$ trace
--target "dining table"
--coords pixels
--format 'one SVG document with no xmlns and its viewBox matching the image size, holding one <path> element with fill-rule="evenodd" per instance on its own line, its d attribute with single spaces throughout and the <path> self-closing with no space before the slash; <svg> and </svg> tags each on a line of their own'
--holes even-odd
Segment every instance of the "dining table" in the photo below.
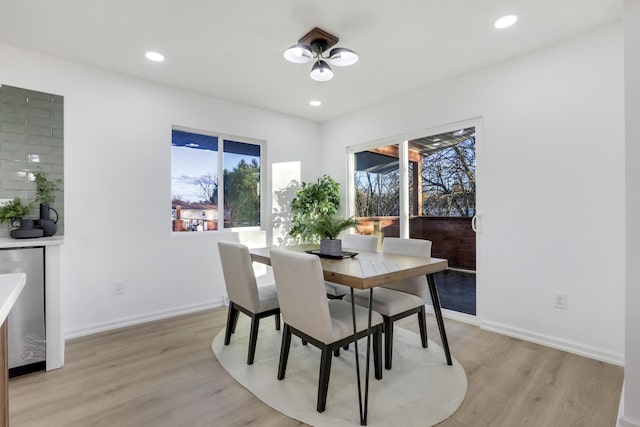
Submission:
<svg viewBox="0 0 640 427">
<path fill-rule="evenodd" d="M 412 256 L 379 252 L 358 251 L 346 248 L 338 255 L 319 254 L 318 245 L 287 245 L 278 247 L 284 249 L 315 254 L 320 257 L 325 280 L 350 287 L 352 296 L 351 300 L 352 312 L 355 313 L 353 290 L 369 290 L 369 320 L 368 327 L 370 333 L 372 308 L 372 298 L 374 288 L 422 275 L 426 275 L 435 315 L 447 364 L 452 365 L 451 357 L 434 274 L 448 269 L 448 260 L 439 258 Z M 369 333 L 367 340 L 364 397 L 362 392 L 360 368 L 358 353 L 357 340 L 355 342 L 355 356 L 358 387 L 360 417 L 361 425 L 367 425 L 369 376 L 370 364 L 370 350 L 371 346 Z M 252 261 L 263 264 L 271 265 L 270 250 L 274 247 L 262 247 L 249 250 Z M 354 314 L 354 335 L 356 330 Z"/>
</svg>

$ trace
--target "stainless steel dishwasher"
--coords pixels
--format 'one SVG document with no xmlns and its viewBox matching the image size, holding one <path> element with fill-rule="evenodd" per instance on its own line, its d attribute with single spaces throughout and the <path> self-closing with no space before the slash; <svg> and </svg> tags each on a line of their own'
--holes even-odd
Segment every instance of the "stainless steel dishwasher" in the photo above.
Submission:
<svg viewBox="0 0 640 427">
<path fill-rule="evenodd" d="M 9 248 L 0 250 L 0 273 L 12 273 L 21 272 L 26 273 L 26 283 L 24 288 L 8 317 L 8 361 L 10 377 L 46 369 L 46 351 L 45 318 L 44 247 L 31 247 L 27 248 Z"/>
</svg>

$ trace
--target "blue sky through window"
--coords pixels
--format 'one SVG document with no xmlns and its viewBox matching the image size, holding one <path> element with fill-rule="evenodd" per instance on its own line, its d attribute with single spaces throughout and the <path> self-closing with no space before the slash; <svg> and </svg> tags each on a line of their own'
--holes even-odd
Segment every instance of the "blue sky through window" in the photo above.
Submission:
<svg viewBox="0 0 640 427">
<path fill-rule="evenodd" d="M 171 185 L 172 197 L 188 202 L 199 202 L 203 198 L 196 180 L 204 176 L 210 176 L 217 179 L 218 152 L 210 148 L 217 148 L 218 138 L 216 137 L 196 134 L 174 130 L 172 144 Z M 224 156 L 224 169 L 233 170 L 243 158 L 248 163 L 255 159 L 260 165 L 259 146 L 250 144 L 226 141 Z M 240 154 L 233 151 L 238 151 L 251 154 Z M 250 155 L 257 151 L 258 156 Z"/>
</svg>

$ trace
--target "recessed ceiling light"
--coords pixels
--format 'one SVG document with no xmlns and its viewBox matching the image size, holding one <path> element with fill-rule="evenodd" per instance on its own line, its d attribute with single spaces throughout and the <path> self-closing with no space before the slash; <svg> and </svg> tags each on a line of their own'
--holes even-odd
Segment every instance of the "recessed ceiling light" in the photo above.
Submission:
<svg viewBox="0 0 640 427">
<path fill-rule="evenodd" d="M 466 130 L 465 129 L 461 129 L 459 130 L 458 130 L 454 132 L 453 133 L 454 136 L 460 136 L 466 133 Z"/>
<path fill-rule="evenodd" d="M 506 15 L 496 20 L 494 24 L 495 28 L 499 29 L 503 29 L 512 26 L 517 20 L 518 19 L 516 15 Z"/>
<path fill-rule="evenodd" d="M 440 146 L 441 144 L 440 142 L 436 142 L 432 144 L 434 147 Z"/>
<path fill-rule="evenodd" d="M 431 141 L 436 142 L 442 141 L 441 140 L 441 138 L 435 138 Z"/>
<path fill-rule="evenodd" d="M 152 61 L 156 62 L 160 62 L 164 61 L 165 57 L 161 54 L 157 52 L 149 51 L 145 53 L 146 58 Z"/>
<path fill-rule="evenodd" d="M 311 100 L 309 103 L 310 106 L 312 106 L 316 107 L 321 105 L 322 103 L 321 101 L 317 100 Z"/>
</svg>

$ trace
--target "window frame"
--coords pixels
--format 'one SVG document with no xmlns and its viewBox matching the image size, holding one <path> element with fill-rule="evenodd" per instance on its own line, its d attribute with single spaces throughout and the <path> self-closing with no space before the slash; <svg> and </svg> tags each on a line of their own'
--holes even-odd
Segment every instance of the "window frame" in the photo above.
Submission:
<svg viewBox="0 0 640 427">
<path fill-rule="evenodd" d="M 265 203 L 265 196 L 266 182 L 265 165 L 267 164 L 266 155 L 266 141 L 258 139 L 199 129 L 176 125 L 172 125 L 171 130 L 179 131 L 214 137 L 216 137 L 218 145 L 217 150 L 217 167 L 218 187 L 223 190 L 218 192 L 217 207 L 222 206 L 222 210 L 218 209 L 218 229 L 206 231 L 208 232 L 214 232 L 260 231 L 265 229 L 266 210 Z M 260 163 L 259 194 L 260 225 L 255 226 L 237 227 L 225 227 L 224 218 L 224 146 L 224 141 L 244 143 L 259 146 Z M 170 233 L 174 235 L 204 234 L 197 232 L 175 231 L 171 228 Z M 170 201 L 173 196 L 172 186 L 170 186 Z M 173 145 L 173 138 L 171 138 L 171 148 Z M 171 160 L 173 163 L 173 157 L 171 153 Z"/>
</svg>

